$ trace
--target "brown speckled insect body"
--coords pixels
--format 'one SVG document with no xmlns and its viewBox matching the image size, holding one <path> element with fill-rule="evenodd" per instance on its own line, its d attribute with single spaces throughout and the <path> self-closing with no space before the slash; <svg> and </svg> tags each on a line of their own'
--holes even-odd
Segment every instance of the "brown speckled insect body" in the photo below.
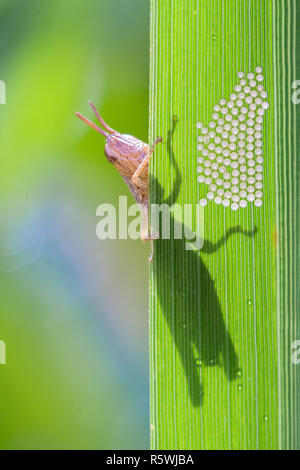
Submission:
<svg viewBox="0 0 300 470">
<path fill-rule="evenodd" d="M 92 102 L 89 102 L 96 116 L 105 130 L 104 130 L 76 111 L 77 116 L 98 132 L 105 136 L 106 140 L 105 149 L 105 154 L 107 158 L 115 167 L 125 181 L 141 210 L 141 239 L 144 241 L 149 240 L 152 244 L 154 239 L 158 238 L 157 234 L 149 233 L 148 213 L 149 201 L 149 179 L 148 174 L 150 157 L 157 143 L 162 142 L 160 137 L 156 139 L 151 147 L 142 141 L 133 136 L 119 133 L 106 124 L 96 109 Z"/>
</svg>

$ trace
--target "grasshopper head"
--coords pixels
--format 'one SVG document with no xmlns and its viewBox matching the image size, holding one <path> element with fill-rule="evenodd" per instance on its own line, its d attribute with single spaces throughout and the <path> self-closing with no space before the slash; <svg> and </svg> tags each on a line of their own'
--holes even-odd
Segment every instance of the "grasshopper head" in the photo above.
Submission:
<svg viewBox="0 0 300 470">
<path fill-rule="evenodd" d="M 127 161 L 131 159 L 135 159 L 137 163 L 143 159 L 148 148 L 148 146 L 140 140 L 130 135 L 120 133 L 108 126 L 100 115 L 91 101 L 89 103 L 98 119 L 105 130 L 98 126 L 93 122 L 86 118 L 80 113 L 76 112 L 76 115 L 95 130 L 105 136 L 106 140 L 105 151 L 105 155 L 110 162 L 117 166 L 125 166 Z"/>
</svg>

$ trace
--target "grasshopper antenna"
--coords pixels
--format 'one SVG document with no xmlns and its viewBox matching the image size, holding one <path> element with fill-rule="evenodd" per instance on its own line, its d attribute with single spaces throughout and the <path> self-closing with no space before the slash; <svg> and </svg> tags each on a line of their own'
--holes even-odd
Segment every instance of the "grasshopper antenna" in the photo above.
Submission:
<svg viewBox="0 0 300 470">
<path fill-rule="evenodd" d="M 89 103 L 95 114 L 98 119 L 102 125 L 108 132 L 112 133 L 116 133 L 116 131 L 106 124 L 102 117 L 100 115 L 96 108 L 91 100 L 90 99 Z"/>
<path fill-rule="evenodd" d="M 81 114 L 82 113 L 76 112 L 75 113 L 78 117 L 92 128 L 106 137 L 106 138 L 109 137 L 109 134 L 103 130 L 93 122 L 88 119 Z"/>
</svg>

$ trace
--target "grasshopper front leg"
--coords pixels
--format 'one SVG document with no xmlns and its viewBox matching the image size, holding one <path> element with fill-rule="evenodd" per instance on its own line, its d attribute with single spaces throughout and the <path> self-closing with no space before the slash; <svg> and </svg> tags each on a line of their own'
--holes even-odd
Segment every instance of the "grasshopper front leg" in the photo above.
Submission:
<svg viewBox="0 0 300 470">
<path fill-rule="evenodd" d="M 144 182 L 144 178 L 146 175 L 148 179 L 148 175 L 149 165 L 150 158 L 154 151 L 156 145 L 160 142 L 162 142 L 162 138 L 158 137 L 153 143 L 147 154 L 136 170 L 132 177 L 132 181 L 135 185 L 139 185 L 140 182 Z"/>
</svg>

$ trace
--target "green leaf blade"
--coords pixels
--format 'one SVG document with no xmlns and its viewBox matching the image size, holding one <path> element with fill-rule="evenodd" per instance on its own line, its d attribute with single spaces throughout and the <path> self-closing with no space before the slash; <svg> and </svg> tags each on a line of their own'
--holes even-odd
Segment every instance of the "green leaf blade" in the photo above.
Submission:
<svg viewBox="0 0 300 470">
<path fill-rule="evenodd" d="M 290 1 L 286 7 L 273 0 L 190 0 L 186 2 L 151 0 L 150 139 L 161 135 L 166 141 L 153 158 L 150 185 L 152 202 L 191 204 L 193 208 L 207 193 L 207 186 L 197 182 L 197 120 L 208 125 L 215 105 L 223 97 L 228 100 L 237 82 L 237 71 L 252 72 L 258 65 L 263 67 L 265 88 L 268 92 L 270 107 L 265 114 L 263 126 L 264 186 L 263 207 L 256 207 L 252 204 L 235 212 L 209 201 L 204 210 L 204 248 L 199 251 L 186 251 L 185 240 L 158 240 L 155 244 L 155 258 L 150 270 L 150 368 L 151 446 L 155 449 L 270 449 L 299 447 L 299 419 L 293 418 L 297 401 L 296 391 L 299 375 L 290 362 L 291 341 L 296 338 L 299 321 L 287 332 L 290 320 L 290 308 L 296 309 L 295 284 L 289 281 L 296 278 L 295 264 L 280 266 L 280 251 L 289 250 L 283 257 L 294 255 L 295 243 L 292 233 L 284 234 L 283 227 L 294 217 L 298 221 L 292 193 L 286 203 L 283 221 L 280 210 L 285 192 L 284 179 L 286 175 L 291 179 L 296 165 L 290 141 L 282 142 L 282 126 L 288 129 L 295 125 L 295 110 L 283 107 L 278 95 L 278 87 L 286 95 L 294 64 L 291 59 L 295 38 L 296 22 L 282 23 L 282 16 L 296 17 L 296 2 Z M 281 234 L 285 235 L 286 249 L 275 241 Z M 291 60 L 285 75 L 284 70 L 284 60 Z M 189 228 L 195 228 L 195 210 Z M 280 152 L 286 152 L 283 163 Z M 289 303 L 285 296 L 290 291 Z M 289 46 L 287 52 L 281 44 Z"/>
</svg>

